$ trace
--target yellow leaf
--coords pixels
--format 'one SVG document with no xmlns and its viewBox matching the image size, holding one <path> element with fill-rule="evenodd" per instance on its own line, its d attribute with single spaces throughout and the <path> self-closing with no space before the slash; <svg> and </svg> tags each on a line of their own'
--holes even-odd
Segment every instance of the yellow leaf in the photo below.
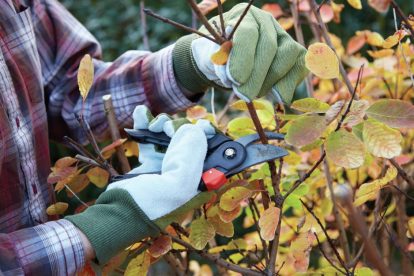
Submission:
<svg viewBox="0 0 414 276">
<path fill-rule="evenodd" d="M 204 216 L 192 221 L 191 226 L 190 234 L 189 238 L 191 243 L 196 249 L 200 250 L 204 249 L 206 245 L 215 235 L 215 230 L 212 224 L 205 219 Z"/>
<path fill-rule="evenodd" d="M 386 39 L 385 40 L 382 46 L 382 47 L 388 49 L 394 47 L 400 40 L 400 39 L 399 35 L 395 34 L 390 36 Z"/>
<path fill-rule="evenodd" d="M 333 50 L 329 46 L 324 43 L 315 43 L 310 45 L 306 54 L 305 59 L 305 63 L 307 68 L 314 74 L 319 77 L 323 79 L 333 79 L 339 77 L 339 62 Z"/>
<path fill-rule="evenodd" d="M 74 193 L 78 193 L 88 186 L 89 182 L 89 181 L 88 177 L 84 174 L 76 174 L 78 175 L 74 175 L 67 184 L 67 185 Z M 68 191 L 67 192 L 68 196 L 71 197 L 73 196 L 72 192 Z"/>
<path fill-rule="evenodd" d="M 93 184 L 100 188 L 104 188 L 108 183 L 109 177 L 109 173 L 105 170 L 96 166 L 88 171 L 86 175 Z"/>
<path fill-rule="evenodd" d="M 294 23 L 294 21 L 293 17 L 282 17 L 278 19 L 278 22 L 283 29 L 287 31 L 288 30 L 293 27 Z"/>
<path fill-rule="evenodd" d="M 68 203 L 62 202 L 58 202 L 56 203 L 51 205 L 46 209 L 46 213 L 50 216 L 55 215 L 60 215 L 64 213 L 67 209 L 68 207 Z"/>
<path fill-rule="evenodd" d="M 347 0 L 348 3 L 354 8 L 360 10 L 362 9 L 362 5 L 360 0 Z"/>
<path fill-rule="evenodd" d="M 221 252 L 224 250 L 244 250 L 248 248 L 248 245 L 246 240 L 242 239 L 236 239 L 229 242 L 229 243 L 225 245 L 219 246 L 209 249 L 209 253 L 214 254 L 216 254 Z"/>
<path fill-rule="evenodd" d="M 376 32 L 369 32 L 367 35 L 367 43 L 373 46 L 381 47 L 383 45 L 384 41 L 383 37 L 378 33 Z"/>
<path fill-rule="evenodd" d="M 157 258 L 167 253 L 172 247 L 172 242 L 171 237 L 164 235 L 163 235 L 156 238 L 151 245 L 148 250 L 149 254 L 155 258 Z"/>
<path fill-rule="evenodd" d="M 354 204 L 356 205 L 354 206 L 359 206 L 366 202 L 367 201 L 373 200 L 376 198 L 378 191 L 384 187 L 392 180 L 397 176 L 397 171 L 394 166 L 390 167 L 389 167 L 384 177 L 373 181 L 368 183 L 365 183 L 360 186 L 356 192 Z"/>
<path fill-rule="evenodd" d="M 143 252 L 129 262 L 124 274 L 126 276 L 147 275 L 148 270 L 150 265 L 150 256 L 147 252 Z"/>
<path fill-rule="evenodd" d="M 329 110 L 330 106 L 326 103 L 314 98 L 306 98 L 298 100 L 297 100 L 292 103 L 291 108 L 304 112 L 324 113 Z"/>
<path fill-rule="evenodd" d="M 206 117 L 208 113 L 206 108 L 202 106 L 198 105 L 197 105 L 186 110 L 186 117 L 190 120 L 195 120 L 202 119 Z"/>
<path fill-rule="evenodd" d="M 401 146 L 402 136 L 400 132 L 391 128 L 384 124 L 378 121 L 372 119 L 368 119 L 368 120 L 364 122 L 363 129 L 363 140 L 366 147 L 369 152 L 375 156 L 379 157 L 388 158 L 393 158 L 401 154 L 402 149 Z"/>
<path fill-rule="evenodd" d="M 280 209 L 274 206 L 271 206 L 263 212 L 260 218 L 258 223 L 260 228 L 260 235 L 264 240 L 269 241 L 273 240 L 274 238 L 275 232 L 279 219 L 280 213 Z"/>
<path fill-rule="evenodd" d="M 241 100 L 238 100 L 230 105 L 230 107 L 236 109 L 236 110 L 247 111 L 248 109 L 245 101 Z M 267 108 L 266 104 L 264 100 L 253 100 L 253 104 L 256 110 L 266 110 Z"/>
<path fill-rule="evenodd" d="M 132 141 L 126 141 L 123 146 L 125 151 L 125 156 L 127 157 L 131 157 L 133 156 L 138 157 L 139 153 L 138 144 L 136 142 Z"/>
<path fill-rule="evenodd" d="M 248 189 L 244 187 L 234 187 L 227 190 L 222 196 L 221 195 L 219 207 L 225 211 L 231 211 L 235 209 L 240 205 L 240 202 L 246 199 L 251 196 L 252 192 Z"/>
<path fill-rule="evenodd" d="M 414 237 L 414 217 L 410 217 L 408 221 L 408 231 L 410 235 L 410 237 Z"/>
<path fill-rule="evenodd" d="M 340 166 L 346 168 L 356 168 L 362 166 L 364 162 L 365 151 L 363 143 L 352 133 L 350 133 L 345 130 L 341 130 L 331 133 L 328 137 L 326 143 L 326 152 L 327 156 L 335 165 Z"/>
<path fill-rule="evenodd" d="M 308 231 L 300 233 L 298 237 L 291 243 L 290 250 L 289 254 L 294 260 L 293 264 L 296 272 L 306 272 L 308 268 L 309 264 L 309 259 L 310 253 L 312 246 L 312 244 L 315 239 L 314 232 Z"/>
<path fill-rule="evenodd" d="M 81 60 L 80 63 L 77 76 L 78 78 L 78 84 L 81 95 L 84 101 L 85 101 L 91 87 L 93 83 L 94 75 L 94 67 L 92 59 L 90 55 L 86 54 Z"/>
<path fill-rule="evenodd" d="M 367 52 L 371 57 L 376 58 L 381 58 L 393 55 L 394 54 L 394 50 L 390 49 L 381 49 L 383 50 L 374 51 L 368 50 Z"/>
<path fill-rule="evenodd" d="M 218 216 L 210 217 L 209 216 L 208 220 L 213 226 L 217 234 L 221 235 L 222 236 L 230 238 L 233 237 L 234 233 L 234 229 L 233 224 L 232 222 L 226 222 L 222 221 L 220 217 L 217 215 Z"/>
<path fill-rule="evenodd" d="M 217 65 L 224 65 L 226 64 L 232 48 L 232 42 L 230 41 L 226 41 L 221 45 L 219 50 L 211 56 L 211 62 Z"/>
<path fill-rule="evenodd" d="M 304 116 L 297 119 L 292 122 L 288 130 L 285 138 L 287 143 L 297 147 L 301 147 L 307 145 L 311 143 L 321 136 L 326 128 L 325 117 L 316 115 L 312 115 L 310 116 Z"/>
</svg>

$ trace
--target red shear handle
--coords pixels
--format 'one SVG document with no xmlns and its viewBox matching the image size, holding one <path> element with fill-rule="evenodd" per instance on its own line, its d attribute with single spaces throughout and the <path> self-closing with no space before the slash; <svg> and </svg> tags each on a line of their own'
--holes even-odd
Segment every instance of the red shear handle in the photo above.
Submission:
<svg viewBox="0 0 414 276">
<path fill-rule="evenodd" d="M 206 190 L 209 191 L 216 190 L 223 186 L 227 181 L 227 179 L 224 173 L 214 168 L 213 168 L 206 171 L 202 174 L 202 181 L 204 182 Z"/>
</svg>

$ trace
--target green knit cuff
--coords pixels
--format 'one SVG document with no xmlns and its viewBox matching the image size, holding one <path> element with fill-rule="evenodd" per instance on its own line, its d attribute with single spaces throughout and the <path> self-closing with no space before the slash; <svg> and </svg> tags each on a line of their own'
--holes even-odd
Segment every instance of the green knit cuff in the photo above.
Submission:
<svg viewBox="0 0 414 276">
<path fill-rule="evenodd" d="M 122 189 L 113 189 L 103 193 L 97 200 L 95 205 L 91 206 L 82 213 L 65 217 L 65 219 L 69 220 L 85 234 L 91 243 L 95 251 L 99 264 L 104 264 L 121 251 L 133 243 L 149 236 L 156 236 L 159 232 L 158 228 L 145 214 L 138 206 L 128 192 Z"/>
<path fill-rule="evenodd" d="M 191 42 L 199 36 L 193 34 L 182 37 L 178 40 L 175 45 L 172 53 L 173 63 L 174 72 L 176 77 L 179 84 L 189 91 L 193 95 L 204 93 L 208 87 L 213 85 L 213 82 L 207 79 L 198 68 L 193 57 L 191 50 Z"/>
</svg>

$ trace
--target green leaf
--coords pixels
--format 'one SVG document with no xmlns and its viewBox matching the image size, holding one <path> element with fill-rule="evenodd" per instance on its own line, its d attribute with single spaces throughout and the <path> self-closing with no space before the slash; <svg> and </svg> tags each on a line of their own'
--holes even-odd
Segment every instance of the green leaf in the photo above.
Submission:
<svg viewBox="0 0 414 276">
<path fill-rule="evenodd" d="M 314 115 L 309 116 L 305 116 L 298 119 L 294 120 L 288 130 L 285 138 L 287 143 L 297 147 L 301 147 L 309 144 L 313 142 L 322 135 L 326 127 L 325 118 L 322 116 Z"/>
<path fill-rule="evenodd" d="M 329 104 L 323 102 L 317 99 L 313 98 L 305 98 L 293 102 L 291 106 L 291 108 L 304 112 L 324 113 L 329 110 L 330 107 Z"/>
<path fill-rule="evenodd" d="M 303 209 L 302 204 L 300 200 L 300 196 L 299 196 L 292 194 L 285 199 L 284 203 L 284 207 L 292 207 L 293 209 L 300 210 L 302 207 Z M 285 208 L 284 210 L 286 210 Z"/>
<path fill-rule="evenodd" d="M 414 108 L 413 104 L 405 101 L 393 99 L 382 99 L 384 100 L 379 100 L 369 107 L 366 113 L 370 118 L 373 118 L 386 124 L 391 127 L 400 128 L 414 128 Z"/>
<path fill-rule="evenodd" d="M 300 148 L 300 151 L 304 152 L 313 150 L 320 147 L 320 146 L 324 144 L 324 141 L 322 139 L 318 139 L 313 142 Z"/>
<path fill-rule="evenodd" d="M 359 267 L 361 268 L 356 268 L 355 273 L 354 275 L 357 276 L 373 276 L 374 274 L 374 273 L 370 268 L 366 267 Z"/>
<path fill-rule="evenodd" d="M 331 133 L 328 137 L 326 143 L 326 152 L 327 156 L 335 165 L 340 166 L 346 168 L 355 168 L 359 167 L 364 164 L 365 149 L 363 144 L 354 134 L 350 133 L 345 130 L 341 130 Z"/>
<path fill-rule="evenodd" d="M 369 152 L 375 156 L 379 157 L 388 158 L 393 158 L 401 154 L 402 149 L 401 144 L 402 137 L 400 132 L 391 128 L 384 124 L 372 119 L 370 119 L 364 122 L 363 133 L 363 140 L 366 147 Z"/>
<path fill-rule="evenodd" d="M 240 204 L 240 202 L 246 199 L 251 196 L 252 192 L 248 189 L 244 187 L 234 187 L 227 190 L 222 196 L 221 195 L 219 207 L 225 211 L 231 211 L 238 207 Z"/>
<path fill-rule="evenodd" d="M 358 137 L 362 142 L 363 140 L 363 129 L 364 123 L 360 123 L 352 127 L 352 131 L 356 137 Z"/>
<path fill-rule="evenodd" d="M 190 239 L 191 243 L 196 249 L 200 250 L 204 249 L 207 244 L 215 235 L 215 230 L 212 224 L 205 219 L 204 217 L 200 217 L 191 223 L 191 227 L 189 239 Z"/>
<path fill-rule="evenodd" d="M 392 180 L 396 177 L 398 173 L 394 166 L 390 167 L 389 167 L 384 177 L 373 181 L 368 183 L 365 183 L 360 186 L 356 192 L 355 196 L 355 200 L 354 202 L 355 206 L 359 206 L 366 202 L 366 201 L 373 200 L 376 198 L 378 191 L 384 187 Z"/>
</svg>

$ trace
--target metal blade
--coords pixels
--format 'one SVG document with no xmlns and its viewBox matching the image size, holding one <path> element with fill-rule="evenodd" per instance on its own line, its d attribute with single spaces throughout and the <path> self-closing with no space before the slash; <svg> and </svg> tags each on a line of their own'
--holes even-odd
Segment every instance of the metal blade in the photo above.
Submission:
<svg viewBox="0 0 414 276">
<path fill-rule="evenodd" d="M 247 156 L 243 163 L 237 167 L 226 173 L 226 176 L 230 176 L 240 172 L 254 165 L 273 160 L 286 156 L 288 153 L 286 150 L 280 147 L 272 145 L 254 144 L 246 147 Z"/>
<path fill-rule="evenodd" d="M 239 143 L 246 147 L 247 146 L 255 142 L 260 140 L 260 138 L 258 134 L 256 133 L 257 134 L 253 134 L 245 136 L 244 136 L 236 140 Z M 279 133 L 269 132 L 265 132 L 266 137 L 270 140 L 282 140 L 284 139 L 284 135 Z"/>
</svg>

